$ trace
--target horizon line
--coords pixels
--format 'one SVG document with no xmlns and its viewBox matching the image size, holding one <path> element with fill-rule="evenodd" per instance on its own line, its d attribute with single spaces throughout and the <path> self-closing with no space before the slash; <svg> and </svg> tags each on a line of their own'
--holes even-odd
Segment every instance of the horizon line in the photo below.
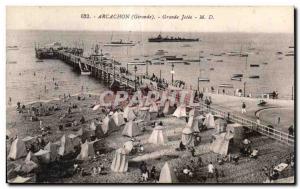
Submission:
<svg viewBox="0 0 300 189">
<path fill-rule="evenodd" d="M 275 34 L 294 34 L 294 31 L 290 32 L 272 32 L 264 31 L 266 32 L 260 31 L 255 32 L 241 31 L 167 31 L 151 30 L 147 31 L 133 30 L 95 30 L 72 30 L 54 29 L 6 29 L 6 31 L 53 31 L 72 32 L 155 32 L 164 33 L 168 32 L 173 33 L 179 32 L 184 33 L 256 33 Z"/>
</svg>

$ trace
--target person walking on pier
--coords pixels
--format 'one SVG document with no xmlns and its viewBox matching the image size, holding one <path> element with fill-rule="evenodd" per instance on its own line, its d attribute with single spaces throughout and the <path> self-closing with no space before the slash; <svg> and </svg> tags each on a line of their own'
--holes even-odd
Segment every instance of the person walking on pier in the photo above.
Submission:
<svg viewBox="0 0 300 189">
<path fill-rule="evenodd" d="M 246 113 L 246 105 L 244 101 L 242 104 L 242 114 L 245 113 Z"/>
</svg>

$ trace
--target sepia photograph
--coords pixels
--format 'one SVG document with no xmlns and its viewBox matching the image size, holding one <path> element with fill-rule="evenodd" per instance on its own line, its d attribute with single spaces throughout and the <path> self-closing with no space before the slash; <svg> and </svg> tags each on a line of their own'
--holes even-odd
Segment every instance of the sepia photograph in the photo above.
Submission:
<svg viewBox="0 0 300 189">
<path fill-rule="evenodd" d="M 231 184 L 292 185 L 296 183 L 295 157 L 296 153 L 295 110 L 296 91 L 295 26 L 295 8 L 291 6 L 6 6 L 6 62 L 5 67 L 6 87 L 6 183 L 13 184 L 194 184 L 200 185 L 215 184 Z"/>
</svg>

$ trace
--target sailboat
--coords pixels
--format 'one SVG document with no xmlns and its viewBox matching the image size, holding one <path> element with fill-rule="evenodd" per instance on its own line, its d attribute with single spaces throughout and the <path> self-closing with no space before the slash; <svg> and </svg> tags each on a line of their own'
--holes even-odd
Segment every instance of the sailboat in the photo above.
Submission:
<svg viewBox="0 0 300 189">
<path fill-rule="evenodd" d="M 113 38 L 113 34 L 112 32 L 111 40 L 111 42 L 109 43 L 104 44 L 104 46 L 120 47 L 123 46 L 136 46 L 134 45 L 136 44 L 131 41 L 129 41 L 129 37 L 128 36 L 128 41 L 126 42 L 125 40 L 125 42 L 121 39 L 118 41 L 114 41 L 112 40 Z"/>
</svg>

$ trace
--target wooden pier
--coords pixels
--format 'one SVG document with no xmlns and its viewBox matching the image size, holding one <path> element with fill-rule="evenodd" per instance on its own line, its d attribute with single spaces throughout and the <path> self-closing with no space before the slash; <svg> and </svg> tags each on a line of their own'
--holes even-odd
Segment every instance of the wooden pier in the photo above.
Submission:
<svg viewBox="0 0 300 189">
<path fill-rule="evenodd" d="M 128 73 L 128 69 L 121 71 L 122 66 L 115 65 L 114 60 L 110 59 L 106 59 L 105 63 L 104 58 L 101 51 L 100 55 L 96 50 L 96 55 L 99 59 L 92 59 L 91 56 L 88 58 L 82 55 L 83 51 L 74 51 L 69 52 L 70 49 L 60 49 L 62 50 L 51 51 L 51 54 L 44 53 L 44 58 L 55 58 L 60 60 L 68 64 L 74 68 L 74 70 L 81 71 L 81 63 L 89 70 L 91 76 L 97 79 L 105 84 L 111 88 L 113 84 L 117 84 L 118 90 L 136 91 L 140 86 L 142 82 L 142 78 L 138 79 L 136 73 L 134 74 Z M 220 115 L 226 119 L 230 121 L 238 123 L 247 128 L 254 131 L 280 142 L 286 144 L 290 146 L 294 146 L 295 141 L 294 136 L 290 135 L 286 133 L 255 122 L 248 119 L 227 111 L 213 105 L 208 106 L 200 102 L 199 110 L 206 112 L 211 112 L 214 114 Z M 164 88 L 157 87 L 157 90 L 164 90 Z M 41 58 L 36 54 L 37 58 Z M 172 84 L 168 83 L 170 85 Z"/>
</svg>

